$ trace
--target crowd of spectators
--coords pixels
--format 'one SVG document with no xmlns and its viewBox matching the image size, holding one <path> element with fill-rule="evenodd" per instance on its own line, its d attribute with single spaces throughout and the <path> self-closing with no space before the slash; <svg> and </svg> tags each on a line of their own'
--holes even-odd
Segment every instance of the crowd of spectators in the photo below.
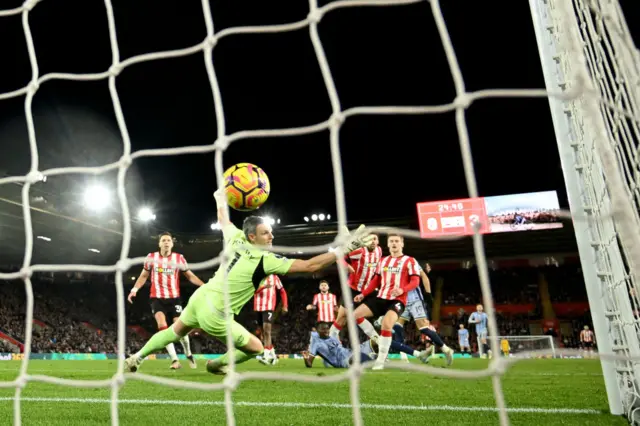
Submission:
<svg viewBox="0 0 640 426">
<path fill-rule="evenodd" d="M 91 279 L 87 277 L 37 275 L 32 278 L 34 299 L 34 322 L 32 344 L 32 352 L 98 352 L 115 353 L 117 341 L 116 324 L 117 314 L 115 286 L 110 278 Z M 498 325 L 501 335 L 530 335 L 530 323 L 540 323 L 540 298 L 538 288 L 539 277 L 542 272 L 549 284 L 552 301 L 586 301 L 586 294 L 578 265 L 554 267 L 500 269 L 491 272 L 492 293 L 496 304 L 532 304 L 536 307 L 527 314 L 510 315 L 498 314 Z M 310 329 L 315 325 L 315 312 L 304 309 L 317 291 L 318 280 L 307 278 L 285 278 L 283 282 L 288 292 L 289 312 L 276 311 L 273 332 L 273 343 L 278 353 L 299 353 L 308 346 Z M 438 277 L 442 278 L 442 306 L 455 305 L 474 305 L 481 301 L 477 270 L 438 271 L 436 267 L 431 274 L 433 288 Z M 24 339 L 26 301 L 23 282 L 11 281 L 0 284 L 0 331 L 22 343 Z M 150 333 L 155 332 L 156 324 L 149 307 L 147 292 L 141 291 L 133 304 L 126 304 L 126 324 L 139 326 Z M 439 331 L 447 343 L 457 348 L 457 328 L 460 323 L 467 325 L 469 311 L 460 311 L 455 314 L 442 316 Z M 197 332 L 192 335 L 192 349 L 197 353 L 220 353 L 225 351 L 225 344 Z M 572 318 L 571 325 L 572 333 L 561 336 L 561 340 L 568 348 L 577 346 L 579 332 L 584 324 L 590 324 L 587 318 Z M 238 321 L 253 333 L 260 334 L 257 316 L 252 310 L 252 303 L 248 303 L 238 317 Z M 140 348 L 144 343 L 146 336 L 128 328 L 126 353 L 130 353 Z M 420 344 L 420 336 L 410 324 L 407 328 L 407 338 L 410 343 Z M 15 352 L 15 347 L 0 339 L 0 352 Z M 185 303 L 194 288 L 187 283 L 182 286 Z M 340 290 L 335 277 L 331 290 L 340 298 Z"/>
</svg>

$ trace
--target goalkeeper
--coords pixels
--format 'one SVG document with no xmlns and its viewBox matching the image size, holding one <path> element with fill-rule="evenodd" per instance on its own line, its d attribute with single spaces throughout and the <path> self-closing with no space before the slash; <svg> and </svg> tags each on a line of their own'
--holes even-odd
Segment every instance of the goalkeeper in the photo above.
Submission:
<svg viewBox="0 0 640 426">
<path fill-rule="evenodd" d="M 244 221 L 242 231 L 235 227 L 226 215 L 226 195 L 218 189 L 214 194 L 217 205 L 218 220 L 227 246 L 227 253 L 233 256 L 226 269 L 231 313 L 236 316 L 253 296 L 255 291 L 266 277 L 272 274 L 283 275 L 297 273 L 314 273 L 336 262 L 336 255 L 332 252 L 324 253 L 307 260 L 289 259 L 264 250 L 272 246 L 273 235 L 271 226 L 258 216 L 247 217 Z M 227 336 L 227 324 L 224 311 L 224 270 L 220 267 L 213 277 L 207 283 L 196 290 L 178 320 L 170 327 L 155 334 L 140 351 L 125 360 L 125 370 L 135 372 L 148 355 L 162 350 L 170 343 L 177 342 L 195 328 L 199 328 L 226 344 Z M 262 354 L 264 349 L 260 339 L 249 332 L 235 320 L 231 319 L 231 335 L 235 348 L 235 363 L 242 363 Z M 207 363 L 207 371 L 216 374 L 226 374 L 230 356 L 230 350 L 222 356 Z M 364 226 L 350 236 L 347 252 L 366 246 L 372 237 L 364 233 Z"/>
</svg>

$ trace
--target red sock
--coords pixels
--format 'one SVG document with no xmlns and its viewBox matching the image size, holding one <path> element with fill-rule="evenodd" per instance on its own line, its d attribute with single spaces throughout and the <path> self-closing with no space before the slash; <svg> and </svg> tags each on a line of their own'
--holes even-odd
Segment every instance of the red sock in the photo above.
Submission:
<svg viewBox="0 0 640 426">
<path fill-rule="evenodd" d="M 270 345 L 268 346 L 264 349 L 271 350 L 273 349 L 273 345 Z"/>
<path fill-rule="evenodd" d="M 340 325 L 337 324 L 337 322 L 334 322 L 333 325 L 337 330 L 341 330 L 342 329 Z"/>
<path fill-rule="evenodd" d="M 160 331 L 164 330 L 168 328 L 168 326 L 160 326 L 162 327 L 158 327 L 159 332 Z"/>
<path fill-rule="evenodd" d="M 356 321 L 357 324 L 359 325 L 366 320 L 365 319 L 363 316 L 362 318 L 358 318 Z"/>
<path fill-rule="evenodd" d="M 381 330 L 381 334 L 380 332 L 381 337 L 391 337 L 392 335 L 392 331 L 390 330 Z"/>
</svg>

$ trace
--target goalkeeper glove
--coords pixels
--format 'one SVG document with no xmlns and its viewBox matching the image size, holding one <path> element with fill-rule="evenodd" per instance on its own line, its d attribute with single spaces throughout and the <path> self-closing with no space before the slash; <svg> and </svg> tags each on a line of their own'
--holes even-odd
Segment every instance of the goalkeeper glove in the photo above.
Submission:
<svg viewBox="0 0 640 426">
<path fill-rule="evenodd" d="M 360 225 L 354 232 L 350 233 L 350 240 L 347 246 L 348 253 L 360 248 L 370 245 L 374 237 L 366 232 L 366 229 L 364 225 Z M 347 227 L 343 228 L 348 232 Z"/>
</svg>

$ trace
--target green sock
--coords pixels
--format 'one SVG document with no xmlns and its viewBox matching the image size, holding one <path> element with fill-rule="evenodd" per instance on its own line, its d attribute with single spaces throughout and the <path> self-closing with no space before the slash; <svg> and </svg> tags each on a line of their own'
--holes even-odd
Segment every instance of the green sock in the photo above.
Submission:
<svg viewBox="0 0 640 426">
<path fill-rule="evenodd" d="M 254 358 L 260 354 L 249 354 L 242 351 L 238 349 L 235 349 L 235 363 L 238 364 L 242 363 Z M 228 350 L 223 356 L 219 358 L 220 365 L 229 365 L 230 353 Z"/>
<path fill-rule="evenodd" d="M 171 327 L 158 332 L 154 334 L 151 338 L 137 354 L 140 358 L 144 358 L 151 354 L 159 351 L 166 347 L 168 344 L 178 342 L 180 338 L 176 335 Z"/>
</svg>

